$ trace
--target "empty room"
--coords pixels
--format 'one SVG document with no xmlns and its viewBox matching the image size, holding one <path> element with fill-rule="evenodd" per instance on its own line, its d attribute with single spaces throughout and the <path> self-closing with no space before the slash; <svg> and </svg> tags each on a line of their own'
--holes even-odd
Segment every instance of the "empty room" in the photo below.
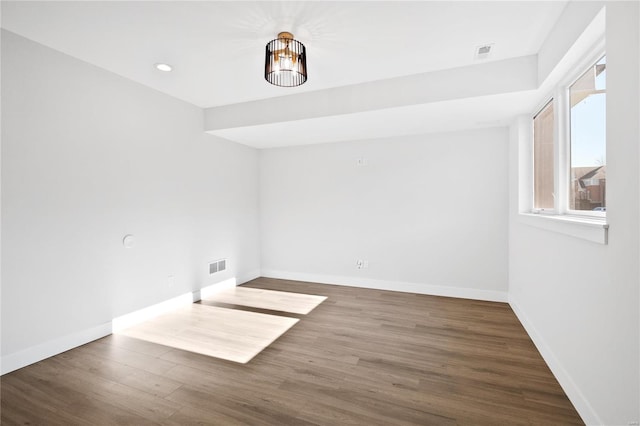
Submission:
<svg viewBox="0 0 640 426">
<path fill-rule="evenodd" d="M 640 2 L 625 1 L 1 1 L 1 187 L 0 422 L 5 425 L 640 425 Z"/>
</svg>

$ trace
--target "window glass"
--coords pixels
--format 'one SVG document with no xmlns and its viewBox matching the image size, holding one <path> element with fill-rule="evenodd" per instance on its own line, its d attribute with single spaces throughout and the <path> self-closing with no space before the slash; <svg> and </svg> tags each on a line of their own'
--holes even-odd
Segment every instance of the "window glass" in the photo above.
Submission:
<svg viewBox="0 0 640 426">
<path fill-rule="evenodd" d="M 552 99 L 534 118 L 534 209 L 554 209 L 554 108 Z"/>
<path fill-rule="evenodd" d="M 580 77 L 570 88 L 570 173 L 569 210 L 606 212 L 606 57 L 603 57 Z"/>
</svg>

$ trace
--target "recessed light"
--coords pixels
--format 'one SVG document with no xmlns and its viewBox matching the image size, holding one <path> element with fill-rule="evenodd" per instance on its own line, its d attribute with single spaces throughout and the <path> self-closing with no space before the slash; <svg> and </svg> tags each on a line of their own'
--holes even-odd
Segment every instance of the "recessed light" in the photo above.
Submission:
<svg viewBox="0 0 640 426">
<path fill-rule="evenodd" d="M 172 71 L 172 66 L 168 65 L 170 64 L 160 63 L 156 63 L 155 66 L 159 71 L 168 72 Z"/>
</svg>

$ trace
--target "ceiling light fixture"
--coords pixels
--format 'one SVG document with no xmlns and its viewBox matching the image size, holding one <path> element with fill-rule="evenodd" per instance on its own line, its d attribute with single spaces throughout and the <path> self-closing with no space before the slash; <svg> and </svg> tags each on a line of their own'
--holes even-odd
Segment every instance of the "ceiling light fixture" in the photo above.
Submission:
<svg viewBox="0 0 640 426">
<path fill-rule="evenodd" d="M 155 66 L 159 71 L 168 72 L 172 71 L 172 67 L 168 64 L 162 63 L 156 63 Z"/>
<path fill-rule="evenodd" d="M 265 66 L 265 79 L 270 83 L 277 86 L 286 87 L 296 87 L 306 82 L 307 78 L 306 50 L 304 45 L 300 42 L 294 39 L 293 33 L 285 32 L 280 32 L 277 39 L 271 41 L 266 45 Z"/>
</svg>

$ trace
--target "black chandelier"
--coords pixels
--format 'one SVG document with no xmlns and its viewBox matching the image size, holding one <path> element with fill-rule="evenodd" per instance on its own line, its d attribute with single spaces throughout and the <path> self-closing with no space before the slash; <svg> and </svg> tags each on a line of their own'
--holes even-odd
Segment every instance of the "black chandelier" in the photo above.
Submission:
<svg viewBox="0 0 640 426">
<path fill-rule="evenodd" d="M 266 46 L 265 63 L 265 79 L 270 83 L 277 86 L 286 87 L 296 87 L 306 82 L 307 78 L 306 50 L 304 45 L 298 41 L 294 39 L 293 33 L 285 32 L 278 33 L 278 38 L 269 42 Z"/>
</svg>

